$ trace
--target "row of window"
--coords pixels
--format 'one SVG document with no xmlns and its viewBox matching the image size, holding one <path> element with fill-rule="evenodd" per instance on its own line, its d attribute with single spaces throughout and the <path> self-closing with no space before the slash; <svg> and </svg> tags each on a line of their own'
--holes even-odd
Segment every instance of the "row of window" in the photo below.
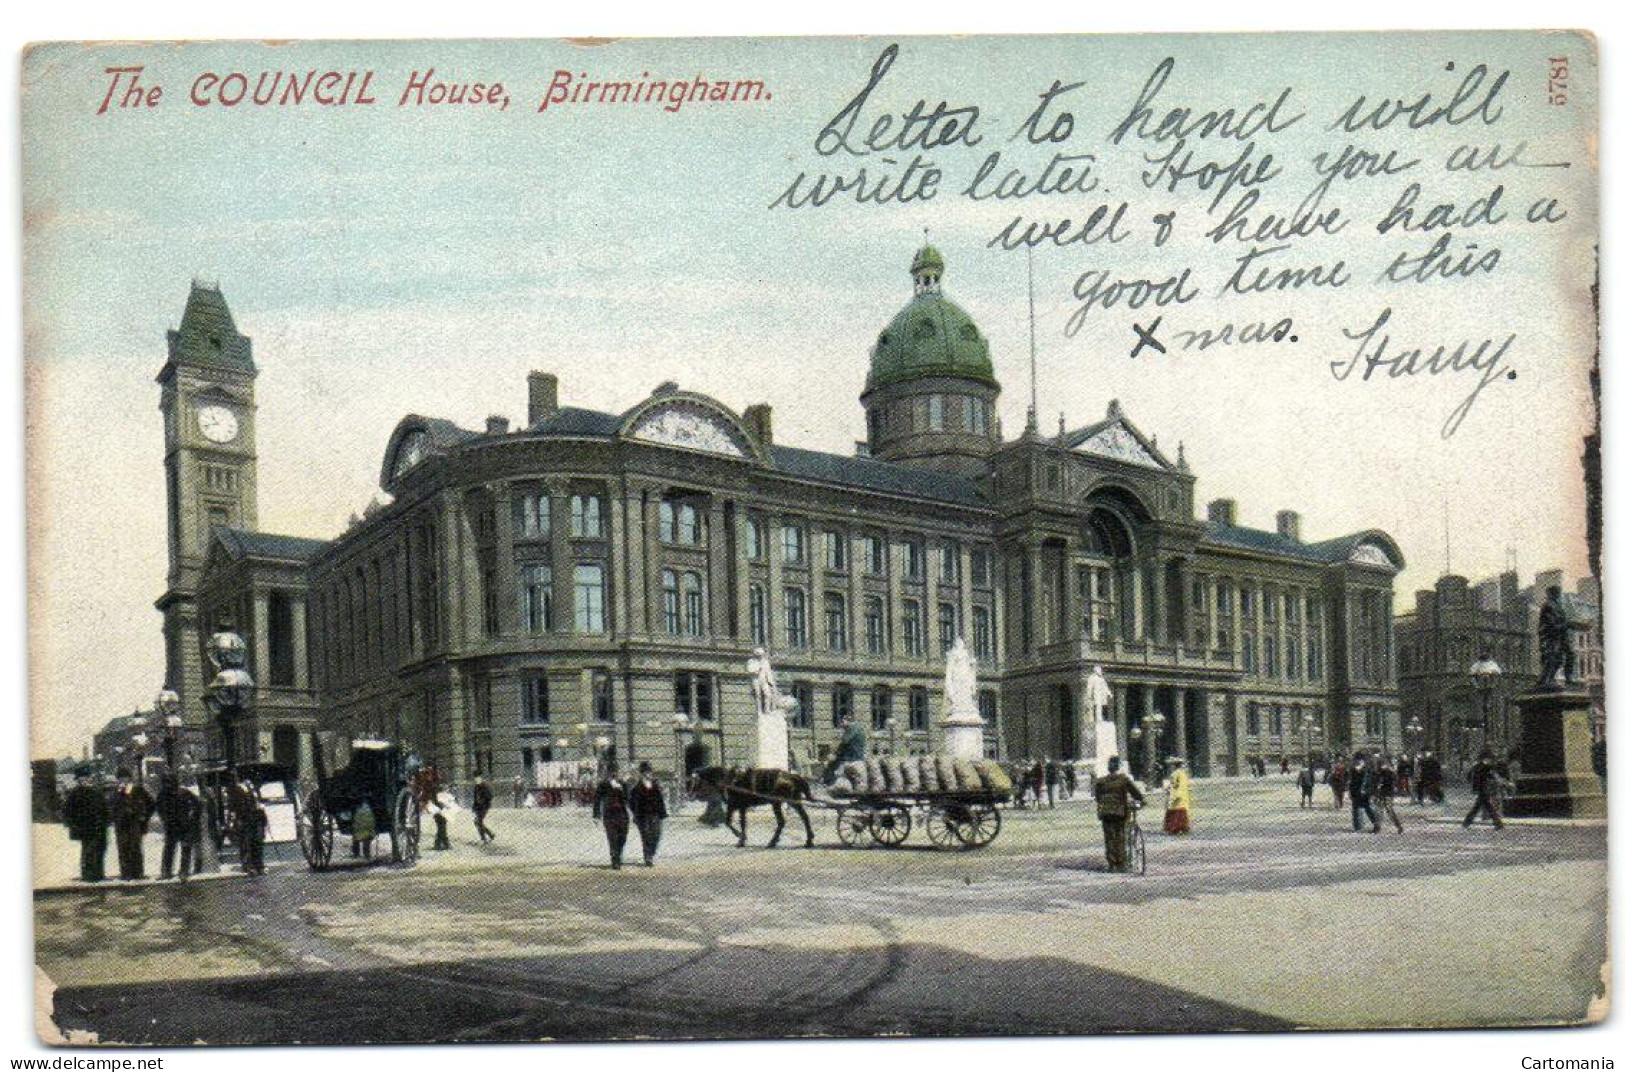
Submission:
<svg viewBox="0 0 1625 1072">
<path fill-rule="evenodd" d="M 540 633 L 556 629 L 553 568 L 550 564 L 528 563 L 521 566 L 519 573 L 521 626 L 526 632 Z M 607 627 L 605 574 L 603 566 L 595 563 L 578 563 L 573 568 L 573 631 L 580 633 L 604 633 Z M 488 623 L 488 632 L 495 632 L 494 623 Z M 487 591 L 493 591 L 495 586 L 488 585 Z"/>
<path fill-rule="evenodd" d="M 544 488 L 520 490 L 512 497 L 513 530 L 516 539 L 547 539 L 552 533 L 552 510 L 550 493 Z M 570 533 L 573 538 L 603 538 L 606 534 L 604 503 L 601 495 L 583 493 L 570 495 Z"/>
<path fill-rule="evenodd" d="M 866 654 L 883 657 L 893 649 L 894 641 L 887 600 L 877 596 L 864 598 L 862 641 Z M 846 596 L 828 591 L 823 596 L 823 636 L 826 649 L 835 652 L 852 651 Z M 786 645 L 794 650 L 809 647 L 810 599 L 805 589 L 788 586 L 784 591 Z M 926 637 L 923 605 L 919 600 L 902 600 L 902 654 L 913 658 L 925 655 Z M 994 659 L 994 621 L 990 607 L 975 605 L 971 615 L 971 648 L 977 659 L 987 664 Z M 937 636 L 939 652 L 946 654 L 963 633 L 960 605 L 944 601 L 937 606 Z M 770 620 L 765 586 L 752 584 L 750 591 L 750 615 L 752 638 L 756 644 L 766 646 L 770 638 Z"/>
<path fill-rule="evenodd" d="M 791 566 L 805 566 L 810 562 L 810 537 L 814 536 L 822 543 L 822 555 L 825 568 L 835 572 L 849 572 L 854 556 L 864 573 L 882 577 L 889 572 L 887 562 L 888 540 L 876 534 L 861 533 L 849 540 L 845 534 L 827 530 L 811 533 L 806 523 L 791 521 L 782 525 L 780 531 L 781 563 Z M 926 571 L 926 543 L 918 539 L 898 541 L 901 550 L 903 579 L 923 582 Z M 747 559 L 759 562 L 765 559 L 767 550 L 766 525 L 759 517 L 749 517 L 745 524 L 744 547 Z M 960 580 L 961 546 L 951 541 L 937 546 L 940 580 L 945 584 L 958 584 Z M 992 550 L 987 548 L 972 548 L 970 574 L 972 584 L 979 587 L 992 586 L 994 571 Z"/>
<path fill-rule="evenodd" d="M 1325 728 L 1321 718 L 1322 710 L 1318 705 L 1310 706 L 1295 704 L 1288 705 L 1276 703 L 1249 702 L 1246 711 L 1246 733 L 1255 737 L 1262 734 L 1267 720 L 1269 735 L 1280 736 L 1289 733 L 1301 735 L 1311 735 L 1309 727 L 1312 723 L 1316 727 L 1312 732 L 1315 736 L 1323 732 Z"/>
<path fill-rule="evenodd" d="M 885 407 L 876 407 L 870 411 L 870 437 L 872 443 L 886 435 L 897 436 L 927 432 L 965 432 L 989 437 L 993 431 L 993 409 L 986 400 L 978 397 L 933 395 L 913 398 Z"/>
</svg>

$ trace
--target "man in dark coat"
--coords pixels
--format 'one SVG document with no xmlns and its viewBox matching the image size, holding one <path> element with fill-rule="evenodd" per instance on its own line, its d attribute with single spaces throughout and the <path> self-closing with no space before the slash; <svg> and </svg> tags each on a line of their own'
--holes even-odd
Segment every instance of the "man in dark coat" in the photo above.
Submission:
<svg viewBox="0 0 1625 1072">
<path fill-rule="evenodd" d="M 265 871 L 263 850 L 267 817 L 254 786 L 249 780 L 245 779 L 229 787 L 227 802 L 231 817 L 232 833 L 237 846 L 243 873 L 250 875 L 263 875 Z"/>
<path fill-rule="evenodd" d="M 1380 820 L 1372 805 L 1378 790 L 1378 778 L 1374 765 L 1362 752 L 1355 756 L 1349 779 L 1349 794 L 1352 810 L 1353 829 L 1358 832 L 1363 829 L 1362 819 L 1369 819 L 1373 833 L 1380 833 Z"/>
<path fill-rule="evenodd" d="M 95 781 L 89 768 L 81 768 L 77 772 L 77 782 L 64 799 L 64 820 L 71 838 L 81 843 L 81 881 L 101 882 L 105 877 L 105 853 L 107 845 L 107 829 L 112 817 L 106 789 Z"/>
<path fill-rule="evenodd" d="M 667 808 L 663 793 L 649 762 L 645 761 L 639 764 L 639 779 L 628 791 L 627 802 L 638 829 L 645 865 L 652 867 L 661 836 L 663 822 L 667 817 Z"/>
<path fill-rule="evenodd" d="M 833 782 L 847 763 L 865 761 L 867 757 L 867 735 L 862 725 L 847 715 L 841 719 L 841 736 L 835 753 L 824 771 L 826 784 Z"/>
<path fill-rule="evenodd" d="M 476 776 L 472 797 L 472 807 L 475 826 L 482 844 L 496 839 L 495 835 L 487 826 L 485 822 L 486 817 L 493 804 L 493 793 L 489 784 L 483 776 Z"/>
<path fill-rule="evenodd" d="M 153 798 L 143 785 L 133 779 L 129 771 L 121 769 L 118 773 L 119 782 L 112 804 L 112 819 L 119 862 L 120 878 L 126 880 L 145 879 L 142 841 L 154 810 Z"/>
<path fill-rule="evenodd" d="M 1128 775 L 1121 772 L 1121 759 L 1113 755 L 1108 762 L 1108 773 L 1095 782 L 1095 797 L 1098 816 L 1102 825 L 1108 870 L 1120 872 L 1127 870 L 1126 820 L 1129 814 L 1131 796 L 1139 805 L 1144 803 L 1144 795 Z"/>
<path fill-rule="evenodd" d="M 1504 825 L 1497 801 L 1500 775 L 1490 751 L 1484 750 L 1471 770 L 1471 787 L 1475 795 L 1475 801 L 1462 822 L 1463 827 L 1469 827 L 1481 813 L 1487 814 L 1496 829 L 1502 829 Z"/>
<path fill-rule="evenodd" d="M 199 842 L 199 827 L 201 823 L 202 803 L 195 791 L 189 787 L 183 786 L 172 776 L 166 775 L 157 798 L 156 807 L 164 828 L 164 842 L 161 863 L 161 878 L 168 880 L 173 876 L 178 851 L 180 867 L 179 877 L 184 882 L 195 870 L 194 848 Z"/>
<path fill-rule="evenodd" d="M 615 765 L 606 765 L 604 775 L 595 789 L 593 800 L 593 818 L 595 822 L 601 822 L 606 836 L 612 869 L 620 869 L 625 844 L 629 830 L 630 818 L 626 787 L 619 777 Z"/>
</svg>

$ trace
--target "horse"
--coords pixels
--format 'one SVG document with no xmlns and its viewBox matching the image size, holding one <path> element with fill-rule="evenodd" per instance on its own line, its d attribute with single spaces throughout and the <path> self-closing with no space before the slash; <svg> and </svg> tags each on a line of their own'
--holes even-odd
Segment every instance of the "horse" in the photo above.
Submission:
<svg viewBox="0 0 1625 1072">
<path fill-rule="evenodd" d="M 725 805 L 726 822 L 730 830 L 737 835 L 739 848 L 746 845 L 748 809 L 764 804 L 771 805 L 777 826 L 767 848 L 776 848 L 786 824 L 783 805 L 788 804 L 800 817 L 806 832 L 805 847 L 813 847 L 814 837 L 809 815 L 802 801 L 813 799 L 811 785 L 805 777 L 782 770 L 709 766 L 694 772 L 692 780 L 697 792 L 708 799 L 715 799 L 719 794 Z M 738 818 L 737 828 L 734 822 L 735 814 Z"/>
</svg>

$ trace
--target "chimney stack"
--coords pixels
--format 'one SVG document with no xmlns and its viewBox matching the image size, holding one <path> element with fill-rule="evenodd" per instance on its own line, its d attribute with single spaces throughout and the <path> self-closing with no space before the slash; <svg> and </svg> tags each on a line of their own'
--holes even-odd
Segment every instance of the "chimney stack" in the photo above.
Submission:
<svg viewBox="0 0 1625 1072">
<path fill-rule="evenodd" d="M 539 371 L 532 371 L 528 377 L 529 398 L 528 417 L 528 425 L 533 427 L 553 416 L 558 410 L 558 379 L 556 375 Z"/>
<path fill-rule="evenodd" d="M 1234 499 L 1217 499 L 1210 502 L 1208 506 L 1208 519 L 1210 523 L 1227 527 L 1234 527 L 1236 523 L 1236 503 Z"/>
<path fill-rule="evenodd" d="M 764 402 L 748 406 L 742 415 L 744 423 L 761 445 L 765 448 L 771 448 L 773 441 L 772 418 L 772 407 Z"/>
<path fill-rule="evenodd" d="M 492 435 L 503 435 L 508 434 L 510 425 L 507 417 L 495 415 L 489 415 L 486 420 L 486 433 Z"/>
<path fill-rule="evenodd" d="M 1301 542 L 1300 531 L 1301 518 L 1297 512 L 1289 510 L 1282 510 L 1277 513 L 1277 533 L 1295 542 Z"/>
</svg>

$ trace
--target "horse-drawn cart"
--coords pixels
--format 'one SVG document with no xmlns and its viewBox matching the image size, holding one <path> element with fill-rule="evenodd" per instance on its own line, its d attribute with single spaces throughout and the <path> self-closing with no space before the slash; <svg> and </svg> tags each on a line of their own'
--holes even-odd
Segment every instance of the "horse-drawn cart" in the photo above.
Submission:
<svg viewBox="0 0 1625 1072">
<path fill-rule="evenodd" d="M 317 785 L 306 797 L 298 817 L 299 844 L 310 869 L 320 871 L 330 867 L 338 835 L 354 836 L 356 814 L 364 803 L 373 814 L 375 835 L 390 835 L 392 862 L 409 864 L 418 860 L 421 829 L 421 803 L 413 783 L 406 748 L 396 743 L 372 740 L 353 741 L 348 766 L 330 775 L 326 773 L 318 751 L 315 764 Z"/>
<path fill-rule="evenodd" d="M 985 791 L 898 792 L 850 794 L 836 805 L 836 831 L 843 844 L 849 847 L 898 847 L 908 839 L 915 826 L 923 823 L 931 844 L 944 849 L 972 849 L 986 846 L 996 838 L 1002 826 L 999 805 L 1008 801 L 1010 794 Z"/>
</svg>

